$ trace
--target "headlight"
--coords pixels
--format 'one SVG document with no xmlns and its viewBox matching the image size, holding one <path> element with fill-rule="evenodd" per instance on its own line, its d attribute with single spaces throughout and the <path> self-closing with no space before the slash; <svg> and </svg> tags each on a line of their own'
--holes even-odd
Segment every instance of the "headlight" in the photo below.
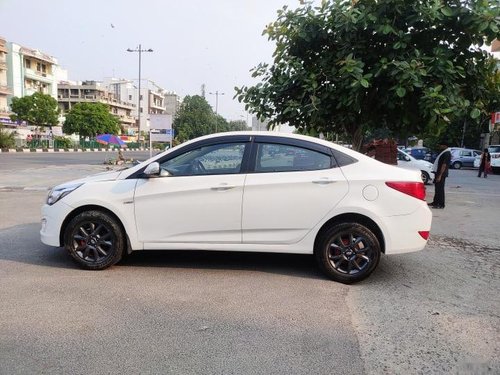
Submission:
<svg viewBox="0 0 500 375">
<path fill-rule="evenodd" d="M 55 186 L 49 193 L 47 199 L 47 203 L 48 205 L 52 205 L 62 198 L 70 193 L 82 185 L 84 184 L 82 183 L 77 183 L 75 184 Z"/>
</svg>

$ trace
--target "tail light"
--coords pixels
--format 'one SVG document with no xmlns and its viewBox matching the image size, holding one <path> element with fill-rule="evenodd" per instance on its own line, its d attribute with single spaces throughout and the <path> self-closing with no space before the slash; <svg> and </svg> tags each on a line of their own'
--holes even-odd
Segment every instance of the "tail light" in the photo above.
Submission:
<svg viewBox="0 0 500 375">
<path fill-rule="evenodd" d="M 428 240 L 430 232 L 428 231 L 418 231 L 419 234 L 424 240 Z"/>
<path fill-rule="evenodd" d="M 413 197 L 421 200 L 425 200 L 426 191 L 423 182 L 399 182 L 396 181 L 392 182 L 386 182 L 386 185 L 391 188 Z"/>
</svg>

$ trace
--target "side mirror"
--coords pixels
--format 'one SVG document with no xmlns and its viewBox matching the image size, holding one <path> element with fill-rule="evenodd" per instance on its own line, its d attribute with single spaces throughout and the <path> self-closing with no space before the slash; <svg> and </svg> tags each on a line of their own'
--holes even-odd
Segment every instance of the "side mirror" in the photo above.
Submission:
<svg viewBox="0 0 500 375">
<path fill-rule="evenodd" d="M 409 156 L 405 155 L 405 160 L 408 162 L 411 160 Z"/>
<path fill-rule="evenodd" d="M 144 171 L 144 175 L 148 176 L 149 177 L 155 176 L 159 176 L 160 172 L 160 167 L 158 162 L 152 162 L 152 163 L 148 165 Z"/>
</svg>

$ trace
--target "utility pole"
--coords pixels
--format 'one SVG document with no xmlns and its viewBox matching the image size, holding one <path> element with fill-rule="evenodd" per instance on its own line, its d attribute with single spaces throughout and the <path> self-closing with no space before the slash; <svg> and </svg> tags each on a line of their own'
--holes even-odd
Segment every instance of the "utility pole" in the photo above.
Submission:
<svg viewBox="0 0 500 375">
<path fill-rule="evenodd" d="M 211 95 L 215 95 L 216 96 L 216 100 L 215 113 L 217 116 L 218 112 L 218 99 L 219 95 L 225 95 L 225 93 L 220 93 L 218 90 L 214 93 L 210 92 L 209 94 Z M 215 131 L 217 134 L 217 122 L 216 120 L 215 127 Z"/>
<path fill-rule="evenodd" d="M 125 51 L 130 52 L 138 52 L 139 58 L 139 69 L 138 90 L 138 108 L 137 106 L 138 114 L 138 120 L 139 136 L 140 138 L 141 124 L 141 90 L 141 56 L 142 52 L 153 52 L 153 50 L 151 49 L 142 49 L 142 45 L 140 43 L 137 49 L 131 49 L 129 48 Z M 152 148 L 151 133 L 151 129 L 149 129 L 149 141 L 150 155 L 150 159 L 152 156 Z"/>
</svg>

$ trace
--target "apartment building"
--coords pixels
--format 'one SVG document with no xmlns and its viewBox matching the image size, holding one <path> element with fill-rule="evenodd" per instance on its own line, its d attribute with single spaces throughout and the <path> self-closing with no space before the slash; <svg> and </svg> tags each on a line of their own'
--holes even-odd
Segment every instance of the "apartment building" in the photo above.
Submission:
<svg viewBox="0 0 500 375">
<path fill-rule="evenodd" d="M 174 92 L 166 92 L 164 96 L 164 100 L 165 104 L 166 114 L 172 115 L 172 118 L 176 118 L 175 117 L 180 107 L 181 103 L 181 98 Z"/>
<path fill-rule="evenodd" d="M 147 79 L 141 80 L 140 101 L 140 106 L 138 109 L 139 97 L 138 85 L 134 81 L 114 78 L 109 78 L 104 80 L 104 86 L 120 100 L 127 102 L 134 105 L 132 113 L 136 120 L 135 130 L 138 132 L 147 132 L 149 129 L 149 114 L 166 114 L 165 97 L 166 90 L 162 88 L 152 81 Z M 140 112 L 140 125 L 137 120 Z"/>
<path fill-rule="evenodd" d="M 8 86 L 7 75 L 7 58 L 8 50 L 6 40 L 0 36 L 0 123 L 6 123 L 10 122 L 9 112 L 8 107 L 8 96 L 11 92 Z"/>
<path fill-rule="evenodd" d="M 60 82 L 57 89 L 57 98 L 59 106 L 63 114 L 71 110 L 74 105 L 78 103 L 93 103 L 98 102 L 108 105 L 110 113 L 119 118 L 120 122 L 120 126 L 124 134 L 131 134 L 135 126 L 136 121 L 132 113 L 135 109 L 135 105 L 129 102 L 120 100 L 113 92 L 107 90 L 105 86 L 99 82 L 93 81 L 85 81 L 77 83 L 65 82 Z"/>
<path fill-rule="evenodd" d="M 60 68 L 58 64 L 57 59 L 47 54 L 35 49 L 24 47 L 15 43 L 7 43 L 8 48 L 7 59 L 7 77 L 8 85 L 11 91 L 8 100 L 9 105 L 13 96 L 20 97 L 29 96 L 36 92 L 40 92 L 51 96 L 57 99 L 57 81 L 67 76 L 67 72 Z"/>
</svg>

